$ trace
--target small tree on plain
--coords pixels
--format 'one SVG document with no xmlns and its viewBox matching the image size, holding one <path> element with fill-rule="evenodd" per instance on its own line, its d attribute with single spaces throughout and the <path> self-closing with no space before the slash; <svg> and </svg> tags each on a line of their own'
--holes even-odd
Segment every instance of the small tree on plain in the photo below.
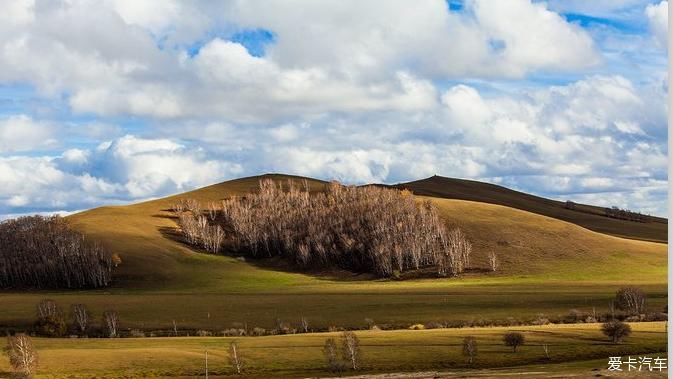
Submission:
<svg viewBox="0 0 673 379">
<path fill-rule="evenodd" d="M 89 312 L 84 304 L 73 304 L 71 308 L 72 308 L 72 314 L 73 324 L 78 331 L 82 334 L 85 333 L 89 325 Z"/>
<path fill-rule="evenodd" d="M 472 336 L 468 336 L 463 339 L 463 355 L 466 356 L 470 365 L 474 363 L 474 360 L 477 355 L 478 351 L 477 342 L 476 338 Z"/>
<path fill-rule="evenodd" d="M 507 332 L 503 337 L 503 341 L 506 346 L 512 347 L 514 353 L 515 352 L 516 352 L 518 347 L 524 345 L 525 343 L 525 337 L 522 333 L 516 332 Z"/>
<path fill-rule="evenodd" d="M 300 323 L 301 329 L 304 333 L 308 333 L 309 331 L 309 322 L 307 318 L 303 316 L 300 319 Z"/>
<path fill-rule="evenodd" d="M 103 313 L 103 324 L 106 330 L 109 337 L 113 338 L 118 336 L 118 328 L 119 320 L 118 313 L 113 310 L 108 310 Z"/>
<path fill-rule="evenodd" d="M 489 262 L 489 265 L 492 272 L 496 272 L 499 266 L 499 264 L 496 253 L 494 251 L 490 251 L 489 254 L 488 258 Z"/>
<path fill-rule="evenodd" d="M 631 287 L 623 287 L 617 291 L 615 301 L 615 306 L 621 310 L 635 315 L 640 314 L 645 312 L 646 295 L 640 288 L 629 286 Z"/>
<path fill-rule="evenodd" d="M 344 371 L 345 365 L 340 358 L 337 344 L 335 338 L 328 338 L 325 342 L 323 349 L 323 354 L 324 354 L 328 370 L 333 373 L 340 374 Z"/>
<path fill-rule="evenodd" d="M 38 363 L 38 356 L 36 351 L 33 346 L 31 339 L 27 334 L 17 334 L 14 336 L 9 336 L 6 351 L 9 358 L 10 365 L 13 372 L 18 377 L 30 378 L 36 371 Z"/>
<path fill-rule="evenodd" d="M 61 309 L 53 300 L 46 299 L 37 304 L 37 319 L 34 325 L 35 331 L 38 335 L 50 337 L 61 337 L 65 335 L 67 328 L 65 318 Z"/>
<path fill-rule="evenodd" d="M 229 361 L 232 366 L 237 374 L 241 374 L 242 370 L 242 363 L 239 350 L 238 344 L 234 341 L 232 341 L 229 346 L 228 355 Z"/>
<path fill-rule="evenodd" d="M 616 344 L 631 334 L 631 327 L 627 324 L 623 322 L 616 320 L 611 320 L 603 324 L 601 329 L 604 334 L 611 339 L 612 342 Z"/>
<path fill-rule="evenodd" d="M 343 349 L 342 351 L 344 360 L 347 361 L 349 366 L 354 370 L 358 370 L 360 362 L 360 357 L 361 353 L 359 339 L 355 333 L 351 331 L 346 331 L 342 333 L 342 341 Z"/>
</svg>

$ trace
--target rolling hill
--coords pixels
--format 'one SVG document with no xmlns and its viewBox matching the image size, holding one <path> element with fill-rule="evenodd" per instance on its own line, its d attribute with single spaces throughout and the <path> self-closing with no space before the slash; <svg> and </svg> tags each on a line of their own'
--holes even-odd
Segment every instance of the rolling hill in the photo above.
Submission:
<svg viewBox="0 0 673 379">
<path fill-rule="evenodd" d="M 429 178 L 396 185 L 394 187 L 408 189 L 418 195 L 496 204 L 518 209 L 554 218 L 576 224 L 594 231 L 622 237 L 661 242 L 667 242 L 667 219 L 653 216 L 644 216 L 644 222 L 639 222 L 607 217 L 603 207 L 575 203 L 570 205 L 571 210 L 565 202 L 540 197 L 516 191 L 497 185 L 475 181 L 434 176 Z"/>
<path fill-rule="evenodd" d="M 530 319 L 542 314 L 562 318 L 570 309 L 606 311 L 610 300 L 621 285 L 637 285 L 647 291 L 649 306 L 657 310 L 667 302 L 667 244 L 618 237 L 596 232 L 569 222 L 508 206 L 466 200 L 424 196 L 420 186 L 414 191 L 420 199 L 428 199 L 436 205 L 447 224 L 461 227 L 474 244 L 473 263 L 470 271 L 458 278 L 432 278 L 395 281 L 342 271 L 298 272 L 271 260 L 243 261 L 227 255 L 212 255 L 194 250 L 174 238 L 176 223 L 169 208 L 180 199 L 194 198 L 204 203 L 246 193 L 256 188 L 261 177 L 249 177 L 225 182 L 170 197 L 130 205 L 101 207 L 67 217 L 74 228 L 99 241 L 121 257 L 122 263 L 114 273 L 112 287 L 102 290 L 80 291 L 0 291 L 3 311 L 0 315 L 0 326 L 31 323 L 36 303 L 47 296 L 63 304 L 84 303 L 97 315 L 105 309 L 118 309 L 125 328 L 171 328 L 174 319 L 184 328 L 219 330 L 244 322 L 250 326 L 272 327 L 278 319 L 293 320 L 305 315 L 315 327 L 325 328 L 329 326 L 364 327 L 366 317 L 388 325 L 407 325 L 420 322 L 443 321 Z M 275 180 L 307 180 L 312 190 L 321 190 L 326 182 L 282 175 L 264 175 Z M 502 263 L 497 273 L 487 272 L 486 256 L 494 250 Z M 440 190 L 439 186 L 429 186 L 425 191 Z"/>
</svg>

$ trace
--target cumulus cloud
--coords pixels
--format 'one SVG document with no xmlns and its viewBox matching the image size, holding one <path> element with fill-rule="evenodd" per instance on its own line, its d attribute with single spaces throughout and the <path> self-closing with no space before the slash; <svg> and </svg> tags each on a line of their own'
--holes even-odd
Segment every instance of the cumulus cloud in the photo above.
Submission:
<svg viewBox="0 0 673 379">
<path fill-rule="evenodd" d="M 289 6 L 283 2 L 242 1 L 218 5 L 168 1 L 158 4 L 113 0 L 100 3 L 81 0 L 67 3 L 44 3 L 13 7 L 19 24 L 0 28 L 0 80 L 30 82 L 45 94 L 56 96 L 64 92 L 71 93 L 69 103 L 74 111 L 109 116 L 124 114 L 163 118 L 217 116 L 240 122 L 273 121 L 296 114 L 320 115 L 327 112 L 353 112 L 386 109 L 413 111 L 426 109 L 436 104 L 436 93 L 430 80 L 464 76 L 517 77 L 539 70 L 575 71 L 595 65 L 601 60 L 588 34 L 539 3 L 517 0 L 507 6 L 476 0 L 467 4 L 468 10 L 460 14 L 451 14 L 442 0 L 428 1 L 411 6 L 405 1 L 316 3 L 309 1 Z M 243 45 L 217 37 L 207 39 L 193 57 L 186 53 L 184 39 L 200 40 L 210 27 L 223 26 L 225 30 L 261 28 L 277 34 L 277 40 L 263 57 L 252 56 Z M 520 19 L 518 23 L 504 22 L 516 16 Z"/>
<path fill-rule="evenodd" d="M 68 149 L 58 156 L 42 156 L 38 157 L 18 156 L 0 157 L 0 213 L 23 213 L 34 209 L 49 210 L 67 210 L 80 209 L 107 203 L 115 203 L 148 198 L 179 192 L 217 182 L 241 173 L 243 167 L 238 163 L 231 163 L 221 160 L 209 159 L 204 152 L 166 139 L 146 139 L 128 135 L 102 144 L 93 150 Z"/>
<path fill-rule="evenodd" d="M 645 11 L 649 21 L 650 27 L 660 46 L 667 49 L 668 43 L 668 1 L 662 1 L 658 4 L 652 4 L 648 5 Z"/>
<path fill-rule="evenodd" d="M 14 115 L 0 120 L 0 153 L 7 153 L 41 149 L 56 145 L 57 142 L 52 134 L 52 130 L 46 123 L 33 120 L 30 116 L 24 115 Z"/>
</svg>

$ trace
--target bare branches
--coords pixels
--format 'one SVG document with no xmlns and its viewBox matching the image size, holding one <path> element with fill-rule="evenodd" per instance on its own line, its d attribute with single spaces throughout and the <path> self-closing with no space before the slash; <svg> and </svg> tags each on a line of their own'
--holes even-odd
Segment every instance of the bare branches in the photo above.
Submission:
<svg viewBox="0 0 673 379">
<path fill-rule="evenodd" d="M 348 362 L 349 366 L 354 370 L 358 370 L 360 363 L 360 355 L 361 355 L 359 339 L 355 333 L 351 331 L 345 331 L 342 335 L 343 355 L 344 361 Z"/>
<path fill-rule="evenodd" d="M 118 337 L 118 326 L 119 322 L 118 313 L 113 310 L 108 310 L 103 313 L 103 324 L 110 338 Z"/>
<path fill-rule="evenodd" d="M 54 288 L 89 288 L 106 286 L 111 282 L 112 261 L 109 253 L 99 244 L 88 240 L 82 235 L 72 230 L 64 219 L 56 216 L 52 217 L 31 216 L 0 222 L 0 288 L 17 287 Z"/>
<path fill-rule="evenodd" d="M 226 242 L 233 251 L 252 256 L 282 256 L 301 268 L 322 267 L 334 265 L 355 271 L 372 272 L 382 276 L 389 276 L 409 270 L 435 266 L 439 275 L 459 275 L 470 265 L 471 244 L 460 229 L 447 231 L 432 202 L 418 203 L 409 191 L 401 191 L 376 187 L 346 187 L 332 181 L 325 192 L 309 194 L 305 183 L 302 190 L 291 181 L 284 185 L 270 180 L 261 180 L 258 192 L 222 201 L 220 206 L 210 202 L 206 216 L 200 213 L 198 202 L 191 200 L 185 201 L 185 211 L 178 213 L 178 224 L 187 242 L 213 253 L 218 253 Z"/>
<path fill-rule="evenodd" d="M 499 264 L 497 256 L 495 252 L 494 251 L 490 251 L 488 257 L 489 265 L 492 272 L 494 272 L 498 270 Z"/>
<path fill-rule="evenodd" d="M 85 333 L 89 325 L 89 312 L 84 304 L 72 304 L 72 317 L 75 325 L 79 332 L 83 334 Z"/>
<path fill-rule="evenodd" d="M 235 370 L 237 374 L 241 374 L 242 370 L 242 363 L 238 346 L 238 344 L 234 341 L 230 343 L 228 353 L 229 361 L 232 366 Z"/>
<path fill-rule="evenodd" d="M 14 336 L 9 336 L 6 350 L 9 357 L 10 365 L 12 369 L 15 373 L 24 377 L 31 377 L 36 371 L 38 363 L 38 355 L 34 348 L 31 340 L 29 336 L 25 334 L 17 334 Z"/>
</svg>

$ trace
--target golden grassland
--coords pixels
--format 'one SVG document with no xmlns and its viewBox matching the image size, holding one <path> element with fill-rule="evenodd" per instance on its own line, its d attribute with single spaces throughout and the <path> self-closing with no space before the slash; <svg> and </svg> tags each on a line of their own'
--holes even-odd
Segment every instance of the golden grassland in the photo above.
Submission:
<svg viewBox="0 0 673 379">
<path fill-rule="evenodd" d="M 194 251 L 171 236 L 175 223 L 168 208 L 180 198 L 196 198 L 204 203 L 246 193 L 257 185 L 259 178 L 249 178 L 219 184 L 181 195 L 132 205 L 98 208 L 68 217 L 75 228 L 103 242 L 109 249 L 122 257 L 123 262 L 115 273 L 115 284 L 109 289 L 86 291 L 0 291 L 0 325 L 26 325 L 33 321 L 35 303 L 44 298 L 53 298 L 65 307 L 73 303 L 86 303 L 96 315 L 107 309 L 119 310 L 123 327 L 166 328 L 175 320 L 184 328 L 220 330 L 245 321 L 251 326 L 271 327 L 277 319 L 295 323 L 303 315 L 316 327 L 363 327 L 365 317 L 381 324 L 407 325 L 432 321 L 526 319 L 541 313 L 553 318 L 573 310 L 605 312 L 616 289 L 625 284 L 639 285 L 648 293 L 650 310 L 662 310 L 667 300 L 667 253 L 665 244 L 625 239 L 593 232 L 573 224 L 504 206 L 458 200 L 428 198 L 436 204 L 448 224 L 462 227 L 474 244 L 473 260 L 475 269 L 459 278 L 431 278 L 394 281 L 337 271 L 310 273 L 294 272 L 270 261 L 241 261 L 225 255 L 216 256 Z M 491 249 L 498 254 L 501 268 L 495 273 L 487 272 L 486 256 Z M 311 189 L 321 189 L 325 182 L 311 180 Z"/>
<path fill-rule="evenodd" d="M 608 357 L 620 355 L 666 357 L 666 335 L 664 323 L 632 323 L 633 335 L 618 345 L 611 344 L 600 332 L 600 324 L 553 325 L 539 326 L 386 331 L 361 331 L 356 333 L 361 340 L 362 358 L 362 370 L 346 374 L 373 374 L 381 372 L 418 372 L 437 371 L 469 376 L 475 369 L 489 368 L 488 373 L 500 375 L 511 373 L 526 377 L 577 376 L 584 377 L 595 376 L 596 370 L 606 375 Z M 257 337 L 203 337 L 92 339 L 35 339 L 35 344 L 40 356 L 39 378 L 124 378 L 147 377 L 204 377 L 205 352 L 208 351 L 210 377 L 235 375 L 227 359 L 227 350 L 230 342 L 236 340 L 243 360 L 246 377 L 317 377 L 331 375 L 325 369 L 322 348 L 327 337 L 338 337 L 337 332 Z M 478 343 L 478 355 L 473 366 L 468 365 L 462 354 L 462 339 L 466 336 L 475 336 Z M 523 332 L 527 343 L 515 353 L 502 343 L 502 334 L 512 330 Z M 8 368 L 6 360 L 0 358 L 0 377 Z M 548 345 L 550 359 L 546 359 L 542 345 Z"/>
</svg>

